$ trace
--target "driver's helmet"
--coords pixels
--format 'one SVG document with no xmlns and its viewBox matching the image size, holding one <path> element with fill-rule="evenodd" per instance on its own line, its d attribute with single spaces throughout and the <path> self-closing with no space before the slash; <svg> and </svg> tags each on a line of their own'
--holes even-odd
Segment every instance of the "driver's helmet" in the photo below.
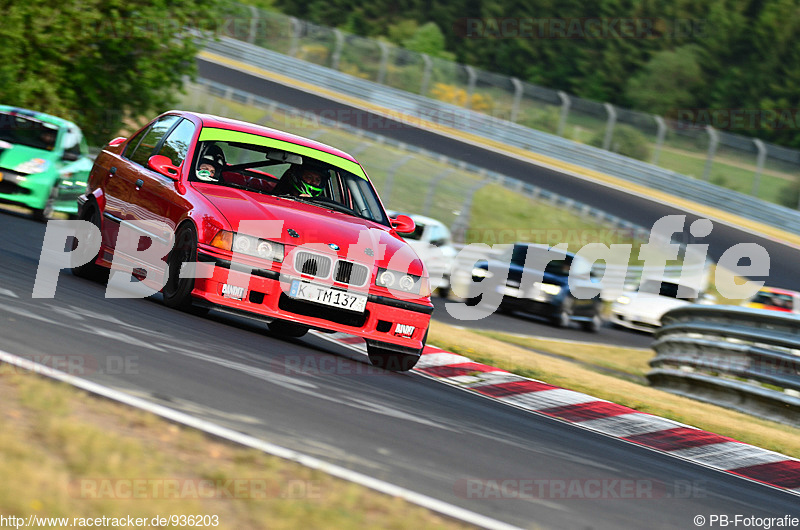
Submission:
<svg viewBox="0 0 800 530">
<path fill-rule="evenodd" d="M 317 197 L 323 194 L 324 188 L 324 175 L 322 171 L 306 167 L 295 167 L 293 171 L 292 180 L 292 184 L 295 190 L 301 195 L 307 195 L 313 197 Z"/>
<path fill-rule="evenodd" d="M 215 179 L 219 179 L 222 169 L 225 165 L 225 158 L 224 153 L 218 145 L 214 144 L 210 144 L 206 148 L 199 160 L 198 164 L 198 168 L 204 164 L 209 164 L 215 169 L 213 177 L 212 177 L 207 170 L 198 169 L 197 174 L 198 178 L 205 180 Z"/>
</svg>

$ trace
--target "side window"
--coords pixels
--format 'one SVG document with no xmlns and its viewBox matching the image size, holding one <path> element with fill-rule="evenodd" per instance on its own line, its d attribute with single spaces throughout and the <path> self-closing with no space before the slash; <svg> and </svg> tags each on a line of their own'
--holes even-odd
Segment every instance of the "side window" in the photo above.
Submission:
<svg viewBox="0 0 800 530">
<path fill-rule="evenodd" d="M 149 130 L 149 127 L 141 131 L 129 141 L 123 154 L 126 158 L 130 159 L 132 154 L 141 141 L 143 137 Z"/>
<path fill-rule="evenodd" d="M 82 142 L 82 135 L 79 129 L 71 126 L 65 133 L 63 141 L 64 152 L 78 155 L 82 154 L 81 146 Z"/>
<path fill-rule="evenodd" d="M 154 124 L 145 134 L 129 158 L 134 162 L 144 166 L 146 165 L 155 148 L 170 128 L 181 117 L 175 116 L 166 116 Z"/>
<path fill-rule="evenodd" d="M 195 126 L 190 120 L 184 119 L 169 135 L 162 146 L 158 154 L 168 157 L 174 166 L 179 166 L 183 163 L 189 148 L 195 130 Z"/>
</svg>

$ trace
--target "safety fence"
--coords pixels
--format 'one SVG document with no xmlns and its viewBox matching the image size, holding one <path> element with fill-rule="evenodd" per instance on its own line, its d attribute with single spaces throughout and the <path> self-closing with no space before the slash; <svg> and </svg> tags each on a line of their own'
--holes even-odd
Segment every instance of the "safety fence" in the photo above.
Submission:
<svg viewBox="0 0 800 530">
<path fill-rule="evenodd" d="M 269 99 L 202 78 L 193 83 L 186 83 L 187 93 L 182 104 L 188 110 L 220 114 L 288 131 L 333 145 L 352 154 L 365 166 L 385 205 L 391 209 L 430 216 L 438 219 L 450 227 L 456 241 L 463 243 L 470 239 L 470 216 L 474 196 L 487 185 L 496 184 L 512 192 L 515 196 L 538 201 L 577 214 L 599 234 L 604 226 L 612 237 L 632 241 L 646 241 L 650 231 L 610 213 L 502 174 L 382 136 L 379 132 L 349 126 L 314 112 L 295 108 Z M 495 240 L 488 243 L 512 243 L 521 239 L 545 243 L 544 239 L 536 241 L 537 237 L 545 238 L 549 235 L 545 229 L 512 226 L 492 229 Z M 576 234 L 560 234 L 554 229 L 554 236 Z"/>
<path fill-rule="evenodd" d="M 789 200 L 787 191 L 797 187 L 800 164 L 800 151 L 717 129 L 739 130 L 763 126 L 761 112 L 755 122 L 745 109 L 685 109 L 688 119 L 679 112 L 675 119 L 617 107 L 608 103 L 594 101 L 451 61 L 404 49 L 379 40 L 365 38 L 277 13 L 232 3 L 227 6 L 227 19 L 239 22 L 227 26 L 226 36 L 306 62 L 340 71 L 358 79 L 445 102 L 491 117 L 630 156 L 666 169 L 773 202 L 795 207 L 798 199 L 794 190 Z"/>
<path fill-rule="evenodd" d="M 698 179 L 596 147 L 580 143 L 456 105 L 387 86 L 330 68 L 229 38 L 222 38 L 207 44 L 205 49 L 214 54 L 283 75 L 390 110 L 401 120 L 410 119 L 412 125 L 425 125 L 460 130 L 581 167 L 615 176 L 649 188 L 662 191 L 794 233 L 800 233 L 800 212 Z M 382 122 L 377 122 L 374 127 L 380 129 Z"/>
<path fill-rule="evenodd" d="M 780 312 L 731 306 L 710 306 L 692 305 L 668 311 L 662 318 L 662 327 L 656 332 L 653 347 L 657 356 L 650 362 L 652 369 L 647 376 L 651 384 L 679 394 L 778 420 L 796 426 L 800 426 L 800 316 Z"/>
</svg>

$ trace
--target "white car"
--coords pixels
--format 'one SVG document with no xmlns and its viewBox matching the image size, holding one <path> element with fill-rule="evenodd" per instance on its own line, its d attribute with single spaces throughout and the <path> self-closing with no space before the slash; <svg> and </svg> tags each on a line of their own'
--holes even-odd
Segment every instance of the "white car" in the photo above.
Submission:
<svg viewBox="0 0 800 530">
<path fill-rule="evenodd" d="M 693 287 L 682 285 L 676 281 L 665 279 L 646 279 L 641 282 L 638 291 L 631 291 L 625 292 L 612 304 L 610 321 L 613 325 L 646 332 L 652 332 L 661 326 L 661 317 L 668 311 L 675 308 L 696 303 L 713 303 L 708 295 L 702 295 Z"/>
<path fill-rule="evenodd" d="M 406 214 L 414 220 L 416 227 L 412 233 L 399 233 L 414 250 L 426 266 L 430 278 L 432 291 L 438 289 L 438 294 L 443 297 L 448 296 L 451 288 L 451 283 L 450 279 L 454 261 L 458 251 L 453 245 L 451 233 L 448 227 L 436 219 L 416 214 Z M 396 216 L 397 212 L 388 211 L 390 216 Z"/>
</svg>

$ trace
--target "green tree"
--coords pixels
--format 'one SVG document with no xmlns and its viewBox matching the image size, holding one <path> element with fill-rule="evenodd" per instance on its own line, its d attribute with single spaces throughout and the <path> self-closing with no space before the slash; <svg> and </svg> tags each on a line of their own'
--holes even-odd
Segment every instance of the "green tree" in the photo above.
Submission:
<svg viewBox="0 0 800 530">
<path fill-rule="evenodd" d="M 115 0 L 85 0 L 81 2 L 52 3 L 45 0 L 0 0 L 3 23 L 0 27 L 0 39 L 3 43 L 3 59 L 0 63 L 0 102 L 47 112 L 72 119 L 84 129 L 91 143 L 104 143 L 123 126 L 125 120 L 168 110 L 174 103 L 174 93 L 182 87 L 183 77 L 195 74 L 194 56 L 200 48 L 187 31 L 191 25 L 207 34 L 219 23 L 217 0 L 187 0 L 168 8 L 159 0 L 149 0 L 128 4 Z"/>
<path fill-rule="evenodd" d="M 409 50 L 451 60 L 455 58 L 454 54 L 450 53 L 445 50 L 445 39 L 442 32 L 434 22 L 428 22 L 417 28 L 411 37 L 404 40 L 401 44 Z"/>
<path fill-rule="evenodd" d="M 626 88 L 626 97 L 636 108 L 645 109 L 652 113 L 664 115 L 673 114 L 676 109 L 693 107 L 697 102 L 696 90 L 703 82 L 701 69 L 697 60 L 695 46 L 689 45 L 671 51 L 667 50 L 656 53 L 648 62 L 640 73 L 630 79 Z"/>
</svg>

